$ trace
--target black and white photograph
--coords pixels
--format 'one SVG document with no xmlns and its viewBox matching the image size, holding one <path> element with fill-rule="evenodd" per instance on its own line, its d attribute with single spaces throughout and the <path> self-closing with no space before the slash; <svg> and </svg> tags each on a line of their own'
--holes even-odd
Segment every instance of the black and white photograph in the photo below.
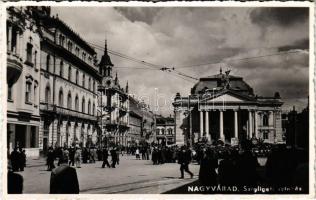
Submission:
<svg viewBox="0 0 316 200">
<path fill-rule="evenodd" d="M 135 4 L 87 3 L 83 5 L 68 2 L 63 4 L 4 4 L 3 37 L 6 46 L 4 54 L 2 98 L 5 106 L 3 133 L 4 175 L 6 182 L 3 189 L 8 198 L 11 194 L 73 194 L 118 194 L 161 194 L 161 197 L 178 194 L 211 195 L 221 194 L 238 195 L 309 195 L 315 192 L 312 184 L 314 180 L 314 136 L 313 121 L 314 85 L 313 63 L 314 43 L 313 36 L 314 10 L 313 3 L 279 4 L 268 3 L 223 5 L 181 3 L 177 4 Z"/>
</svg>

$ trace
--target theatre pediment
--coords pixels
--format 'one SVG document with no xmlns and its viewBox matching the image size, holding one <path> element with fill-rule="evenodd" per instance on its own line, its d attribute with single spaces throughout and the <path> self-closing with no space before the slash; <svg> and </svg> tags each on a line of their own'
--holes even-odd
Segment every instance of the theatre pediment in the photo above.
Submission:
<svg viewBox="0 0 316 200">
<path fill-rule="evenodd" d="M 240 102 L 247 101 L 247 99 L 242 99 L 244 98 L 234 96 L 230 94 L 223 94 L 223 95 L 215 97 L 216 98 L 210 98 L 206 99 L 206 102 L 210 103 L 217 102 Z"/>
</svg>

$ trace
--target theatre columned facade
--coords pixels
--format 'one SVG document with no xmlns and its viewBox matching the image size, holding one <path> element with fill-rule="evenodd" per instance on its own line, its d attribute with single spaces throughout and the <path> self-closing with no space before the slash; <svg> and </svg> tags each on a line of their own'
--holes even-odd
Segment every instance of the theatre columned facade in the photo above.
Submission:
<svg viewBox="0 0 316 200">
<path fill-rule="evenodd" d="M 242 77 L 234 76 L 230 75 L 228 70 L 223 74 L 221 69 L 219 74 L 207 77 L 201 78 L 198 83 L 194 85 L 189 96 L 183 98 L 178 92 L 173 103 L 174 107 L 176 127 L 176 143 L 192 145 L 194 143 L 203 141 L 208 143 L 220 140 L 226 143 L 236 144 L 242 139 L 256 139 L 268 143 L 283 143 L 284 141 L 282 130 L 281 107 L 283 103 L 277 91 L 272 97 L 264 97 L 255 95 L 253 89 L 244 81 Z"/>
</svg>

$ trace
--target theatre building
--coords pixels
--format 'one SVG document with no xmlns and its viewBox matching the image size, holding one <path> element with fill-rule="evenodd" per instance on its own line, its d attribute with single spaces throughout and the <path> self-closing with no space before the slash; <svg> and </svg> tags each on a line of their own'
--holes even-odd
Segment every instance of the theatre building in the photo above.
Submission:
<svg viewBox="0 0 316 200">
<path fill-rule="evenodd" d="M 7 10 L 7 62 L 7 143 L 8 151 L 12 151 L 16 147 L 25 149 L 27 156 L 39 156 L 39 147 L 38 143 L 40 119 L 39 110 L 40 55 L 40 39 L 39 30 L 37 25 L 33 18 L 34 12 L 31 8 L 23 7 L 9 7 Z"/>
<path fill-rule="evenodd" d="M 204 141 L 210 143 L 220 140 L 226 143 L 237 144 L 237 142 L 243 139 L 256 139 L 268 143 L 283 143 L 284 139 L 282 130 L 281 107 L 283 103 L 278 92 L 270 97 L 264 97 L 256 95 L 251 87 L 244 81 L 242 77 L 234 76 L 230 75 L 230 70 L 223 73 L 221 69 L 219 74 L 202 78 L 192 87 L 190 96 L 182 97 L 178 92 L 173 103 L 174 107 L 176 127 L 176 143 L 192 145 L 192 143 Z"/>
<path fill-rule="evenodd" d="M 40 80 L 41 84 L 40 93 L 40 113 L 41 117 L 39 145 L 41 149 L 45 152 L 49 146 L 69 146 L 74 145 L 85 146 L 88 144 L 96 143 L 98 138 L 97 133 L 97 116 L 96 112 L 97 98 L 97 89 L 98 83 L 101 79 L 96 62 L 96 53 L 94 49 L 57 16 L 51 16 L 49 11 L 38 20 L 42 22 L 41 37 L 42 35 L 41 46 L 41 71 Z"/>
</svg>

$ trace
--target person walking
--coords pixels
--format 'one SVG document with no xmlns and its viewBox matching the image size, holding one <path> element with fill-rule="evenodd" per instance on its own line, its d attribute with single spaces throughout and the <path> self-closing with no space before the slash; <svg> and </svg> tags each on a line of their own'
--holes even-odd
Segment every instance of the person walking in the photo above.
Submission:
<svg viewBox="0 0 316 200">
<path fill-rule="evenodd" d="M 69 150 L 69 165 L 70 165 L 74 166 L 75 162 L 75 151 L 74 147 L 71 147 Z"/>
<path fill-rule="evenodd" d="M 105 167 L 106 164 L 109 169 L 110 167 L 110 165 L 108 161 L 108 150 L 105 148 L 103 148 L 102 155 L 103 160 L 102 167 L 102 168 L 106 168 Z"/>
<path fill-rule="evenodd" d="M 205 148 L 202 154 L 202 158 L 200 161 L 199 180 L 202 185 L 208 186 L 212 186 L 217 185 L 217 176 L 216 169 L 218 166 L 218 161 L 215 157 L 214 153 L 211 149 L 207 148 L 206 150 Z"/>
<path fill-rule="evenodd" d="M 140 160 L 140 155 L 139 148 L 137 148 L 135 152 L 136 156 L 136 159 L 139 160 Z"/>
<path fill-rule="evenodd" d="M 24 171 L 24 169 L 26 165 L 26 157 L 25 150 L 22 150 L 22 148 L 20 148 L 19 159 L 19 169 L 20 171 Z"/>
<path fill-rule="evenodd" d="M 79 168 L 81 168 L 81 154 L 82 152 L 80 147 L 78 147 L 80 146 L 76 147 L 75 156 L 76 167 Z"/>
<path fill-rule="evenodd" d="M 11 152 L 10 156 L 13 173 L 14 172 L 19 170 L 19 153 L 17 149 L 18 148 L 13 148 L 15 149 Z"/>
<path fill-rule="evenodd" d="M 115 166 L 117 162 L 117 157 L 116 148 L 113 148 L 110 152 L 112 159 L 112 163 L 111 167 L 114 168 L 115 168 Z"/>
<path fill-rule="evenodd" d="M 58 167 L 51 172 L 50 183 L 50 189 L 49 193 L 52 194 L 79 194 L 79 184 L 76 169 L 72 167 L 69 166 L 67 160 L 63 159 Z"/>
<path fill-rule="evenodd" d="M 54 162 L 55 158 L 54 152 L 52 148 L 53 147 L 49 147 L 47 155 L 47 163 L 48 169 L 46 170 L 50 171 L 55 168 Z"/>
<path fill-rule="evenodd" d="M 188 173 L 189 175 L 190 173 L 191 178 L 193 178 L 193 174 L 189 169 L 189 164 L 191 161 L 191 152 L 186 149 L 186 146 L 182 146 L 181 151 L 179 153 L 178 162 L 180 165 L 180 167 L 181 177 L 179 178 L 183 179 L 184 177 L 184 171 Z"/>
</svg>

